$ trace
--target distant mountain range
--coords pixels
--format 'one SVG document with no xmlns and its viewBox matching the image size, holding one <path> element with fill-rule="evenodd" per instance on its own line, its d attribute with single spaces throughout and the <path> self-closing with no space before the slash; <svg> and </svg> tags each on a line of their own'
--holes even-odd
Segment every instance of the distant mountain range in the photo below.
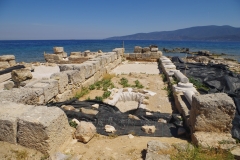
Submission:
<svg viewBox="0 0 240 160">
<path fill-rule="evenodd" d="M 212 26 L 201 26 L 193 27 L 171 31 L 149 32 L 151 33 L 138 33 L 130 35 L 122 36 L 117 36 L 108 38 L 105 40 L 164 40 L 175 41 L 173 40 L 180 41 L 185 41 L 189 40 L 196 41 L 240 41 L 240 28 L 233 27 L 228 25 L 220 26 L 210 25 Z"/>
</svg>

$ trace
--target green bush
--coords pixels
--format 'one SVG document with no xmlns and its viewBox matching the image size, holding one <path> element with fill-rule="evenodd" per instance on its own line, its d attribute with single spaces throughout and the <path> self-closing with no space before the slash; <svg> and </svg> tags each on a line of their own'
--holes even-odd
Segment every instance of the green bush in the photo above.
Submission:
<svg viewBox="0 0 240 160">
<path fill-rule="evenodd" d="M 192 82 L 194 86 L 195 86 L 197 90 L 201 89 L 207 91 L 210 89 L 205 85 L 196 79 L 192 78 L 194 77 L 189 77 L 189 81 L 191 84 Z"/>
<path fill-rule="evenodd" d="M 93 84 L 94 85 L 90 85 L 89 88 L 90 90 L 94 90 L 95 89 L 95 85 Z"/>
<path fill-rule="evenodd" d="M 71 120 L 70 122 L 69 120 L 69 125 L 74 128 L 76 128 L 78 124 L 75 122 Z"/>
<path fill-rule="evenodd" d="M 99 96 L 97 96 L 96 95 L 95 100 L 99 101 L 103 101 L 103 97 Z"/>
<path fill-rule="evenodd" d="M 121 84 L 125 89 L 125 87 L 129 87 L 131 85 L 128 84 L 128 80 L 127 79 L 123 77 L 122 79 L 121 77 L 119 84 Z"/>
<path fill-rule="evenodd" d="M 103 97 L 102 95 L 103 99 L 104 99 L 108 98 L 111 94 L 111 92 L 110 91 L 106 91 L 103 93 Z"/>
</svg>

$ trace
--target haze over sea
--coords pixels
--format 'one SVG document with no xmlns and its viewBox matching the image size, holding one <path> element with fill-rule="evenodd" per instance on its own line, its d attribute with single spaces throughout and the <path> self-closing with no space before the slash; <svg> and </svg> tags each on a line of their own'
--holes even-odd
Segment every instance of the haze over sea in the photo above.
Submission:
<svg viewBox="0 0 240 160">
<path fill-rule="evenodd" d="M 11 54 L 15 55 L 17 62 L 33 62 L 37 61 L 41 62 L 45 62 L 43 54 L 44 52 L 49 53 L 53 53 L 53 47 L 60 46 L 64 47 L 64 51 L 68 53 L 68 56 L 71 52 L 78 51 L 82 51 L 89 50 L 93 52 L 97 52 L 98 50 L 102 50 L 104 52 L 110 52 L 115 48 L 119 48 L 123 46 L 123 40 L 8 40 L 6 41 L 1 39 L 0 44 L 0 55 Z M 162 50 L 163 48 L 172 49 L 179 47 L 180 48 L 188 48 L 192 51 L 204 50 L 208 50 L 213 53 L 219 53 L 217 54 L 225 53 L 231 58 L 237 59 L 240 63 L 240 42 L 213 42 L 181 41 L 160 41 L 152 40 L 154 41 L 148 40 L 124 40 L 125 53 L 133 53 L 134 47 L 137 46 L 146 47 L 152 44 L 158 45 L 158 49 Z M 185 57 L 187 54 L 179 53 L 162 53 L 166 56 L 176 56 Z"/>
</svg>

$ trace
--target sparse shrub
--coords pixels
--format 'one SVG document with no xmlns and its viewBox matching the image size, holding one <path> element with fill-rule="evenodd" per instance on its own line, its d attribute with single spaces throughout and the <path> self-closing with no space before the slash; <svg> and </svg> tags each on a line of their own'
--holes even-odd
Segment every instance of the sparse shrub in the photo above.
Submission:
<svg viewBox="0 0 240 160">
<path fill-rule="evenodd" d="M 78 124 L 75 122 L 71 120 L 70 122 L 69 120 L 69 125 L 74 128 L 76 128 Z"/>
<path fill-rule="evenodd" d="M 95 89 L 95 85 L 93 84 L 94 85 L 90 85 L 89 88 L 90 90 L 94 90 Z"/>
<path fill-rule="evenodd" d="M 167 78 L 165 74 L 161 74 L 163 81 L 163 82 L 167 82 Z"/>
<path fill-rule="evenodd" d="M 97 96 L 96 95 L 95 100 L 99 101 L 103 101 L 103 97 L 99 96 Z"/>
<path fill-rule="evenodd" d="M 110 91 L 106 91 L 103 93 L 103 97 L 102 95 L 103 99 L 104 99 L 108 98 L 111 94 L 111 92 Z"/>
<path fill-rule="evenodd" d="M 89 93 L 89 90 L 86 88 L 82 88 L 81 92 L 80 93 L 76 93 L 75 98 L 79 99 L 80 98 Z"/>
<path fill-rule="evenodd" d="M 198 90 L 202 90 L 200 89 L 207 91 L 210 89 L 205 85 L 196 79 L 192 78 L 194 77 L 189 77 L 189 82 L 192 83 L 193 83 L 193 84 L 196 88 Z"/>
<path fill-rule="evenodd" d="M 135 87 L 139 88 L 137 89 L 144 88 L 144 86 L 137 80 L 133 82 L 135 82 Z"/>
<path fill-rule="evenodd" d="M 127 79 L 123 77 L 122 79 L 121 77 L 119 84 L 120 84 L 124 87 L 129 87 L 131 85 L 128 84 L 128 80 Z"/>
<path fill-rule="evenodd" d="M 111 80 L 114 76 L 115 78 L 115 74 L 104 74 L 103 76 L 103 80 Z"/>
<path fill-rule="evenodd" d="M 16 159 L 19 160 L 26 160 L 28 157 L 28 152 L 25 150 L 19 151 L 21 150 L 11 150 L 15 155 Z"/>
</svg>

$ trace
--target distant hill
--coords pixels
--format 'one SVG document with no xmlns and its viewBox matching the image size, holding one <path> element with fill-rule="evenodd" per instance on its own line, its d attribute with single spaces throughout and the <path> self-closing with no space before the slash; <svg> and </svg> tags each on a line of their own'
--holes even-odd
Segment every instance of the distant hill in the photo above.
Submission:
<svg viewBox="0 0 240 160">
<path fill-rule="evenodd" d="M 151 33 L 140 33 L 129 35 L 123 36 L 119 36 L 107 38 L 107 40 L 181 40 L 179 41 L 184 40 L 205 41 L 240 41 L 240 28 L 236 28 L 231 26 L 224 25 L 226 26 L 216 26 L 213 25 L 209 26 L 201 26 L 193 27 L 171 31 L 149 32 Z"/>
</svg>

